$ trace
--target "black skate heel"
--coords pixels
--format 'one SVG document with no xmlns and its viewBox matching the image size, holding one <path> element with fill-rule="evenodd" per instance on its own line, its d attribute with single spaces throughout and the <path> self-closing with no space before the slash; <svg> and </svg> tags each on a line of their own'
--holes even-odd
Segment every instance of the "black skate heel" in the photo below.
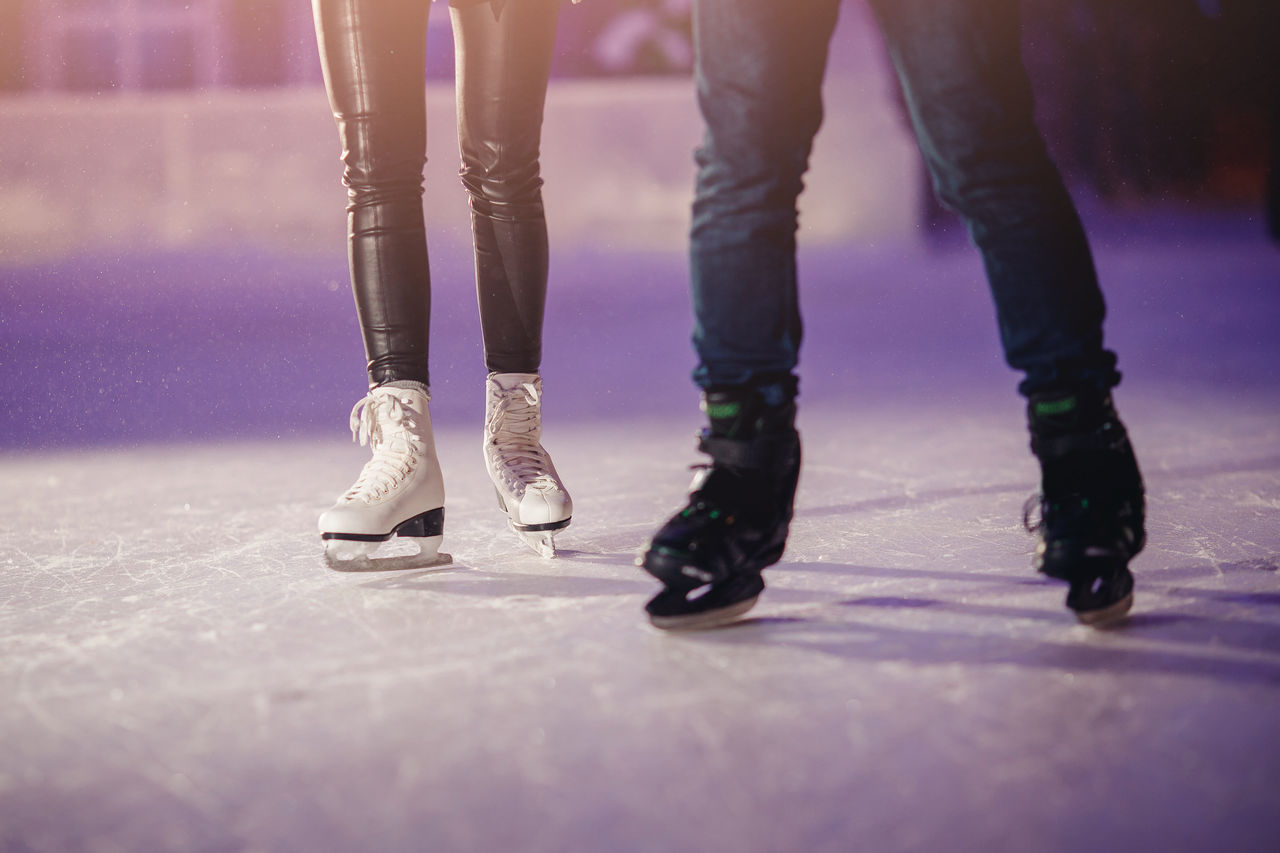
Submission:
<svg viewBox="0 0 1280 853">
<path fill-rule="evenodd" d="M 1042 464 L 1042 489 L 1024 510 L 1024 525 L 1038 537 L 1032 565 L 1043 574 L 1070 584 L 1066 604 L 1083 624 L 1103 625 L 1122 618 L 1132 607 L 1134 582 L 1128 564 L 1145 546 L 1145 504 L 1143 482 L 1125 429 L 1115 413 L 1110 396 L 1062 393 L 1033 396 L 1028 407 L 1033 451 Z M 1039 503 L 1039 520 L 1031 520 L 1033 504 Z"/>
<path fill-rule="evenodd" d="M 800 441 L 794 426 L 794 404 L 768 408 L 750 388 L 709 391 L 703 401 L 712 425 L 700 435 L 699 449 L 711 457 L 711 464 L 700 469 L 687 505 L 659 530 L 635 562 L 665 586 L 646 606 L 652 625 L 667 630 L 712 628 L 732 621 L 753 607 L 765 585 L 760 572 L 782 558 L 789 527 L 800 464 Z"/>
<path fill-rule="evenodd" d="M 395 536 L 419 538 L 439 536 L 443 536 L 444 518 L 444 506 L 420 514 L 405 521 L 396 526 L 393 532 Z"/>
</svg>

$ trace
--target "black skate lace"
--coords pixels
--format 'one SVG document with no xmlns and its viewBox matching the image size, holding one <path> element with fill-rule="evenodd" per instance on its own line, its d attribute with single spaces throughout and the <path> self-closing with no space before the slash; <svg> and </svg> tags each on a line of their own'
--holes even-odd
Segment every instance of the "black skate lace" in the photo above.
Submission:
<svg viewBox="0 0 1280 853">
<path fill-rule="evenodd" d="M 493 451 L 501 465 L 502 473 L 528 488 L 558 489 L 559 485 L 549 472 L 550 464 L 545 450 L 540 443 L 540 420 L 538 408 L 540 397 L 537 386 L 529 381 L 514 389 L 497 389 L 498 400 L 491 410 L 486 424 L 487 444 Z"/>
<path fill-rule="evenodd" d="M 374 500 L 389 492 L 412 472 L 422 451 L 412 411 L 398 395 L 375 389 L 354 405 L 349 420 L 354 442 L 372 447 L 373 457 L 365 465 L 356 481 L 344 496 L 345 500 L 363 499 L 367 502 Z"/>
</svg>

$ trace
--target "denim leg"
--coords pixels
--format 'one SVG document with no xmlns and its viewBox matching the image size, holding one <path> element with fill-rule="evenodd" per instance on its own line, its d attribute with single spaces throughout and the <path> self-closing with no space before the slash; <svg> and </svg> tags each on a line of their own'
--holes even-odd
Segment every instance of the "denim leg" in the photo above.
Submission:
<svg viewBox="0 0 1280 853">
<path fill-rule="evenodd" d="M 699 360 L 693 379 L 700 387 L 769 383 L 789 376 L 796 364 L 802 334 L 796 287 L 796 204 L 815 135 L 822 121 L 821 87 L 829 40 L 836 21 L 839 0 L 694 0 L 694 32 L 697 55 L 695 73 L 698 101 L 705 123 L 705 136 L 695 156 L 698 169 L 691 227 L 691 284 L 695 321 L 693 341 Z"/>
<path fill-rule="evenodd" d="M 1018 0 L 871 0 L 904 92 L 918 140 L 940 200 L 962 216 L 983 259 L 994 299 L 1004 355 L 1010 366 L 1026 374 L 1018 389 L 1025 394 L 1072 386 L 1095 386 L 1104 391 L 1118 382 L 1114 355 L 1102 348 L 1104 306 L 1085 232 L 1034 122 L 1032 91 L 1020 56 Z"/>
</svg>

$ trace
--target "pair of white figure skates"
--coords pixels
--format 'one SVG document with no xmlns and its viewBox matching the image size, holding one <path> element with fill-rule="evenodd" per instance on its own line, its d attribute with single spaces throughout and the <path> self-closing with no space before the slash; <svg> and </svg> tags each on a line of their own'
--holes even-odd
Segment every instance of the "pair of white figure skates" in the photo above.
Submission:
<svg viewBox="0 0 1280 853">
<path fill-rule="evenodd" d="M 450 555 L 439 552 L 443 536 L 445 491 L 428 412 L 429 394 L 419 383 L 395 383 L 374 388 L 353 408 L 350 421 L 354 439 L 371 447 L 373 455 L 352 487 L 318 520 L 327 562 L 336 569 L 425 567 L 450 562 Z M 486 382 L 486 414 L 483 445 L 484 462 L 497 493 L 498 503 L 516 534 L 541 556 L 555 556 L 554 535 L 570 523 L 573 503 L 541 442 L 541 378 L 535 373 L 491 373 Z M 419 552 L 408 556 L 371 559 L 372 552 L 393 536 L 415 541 Z"/>
</svg>

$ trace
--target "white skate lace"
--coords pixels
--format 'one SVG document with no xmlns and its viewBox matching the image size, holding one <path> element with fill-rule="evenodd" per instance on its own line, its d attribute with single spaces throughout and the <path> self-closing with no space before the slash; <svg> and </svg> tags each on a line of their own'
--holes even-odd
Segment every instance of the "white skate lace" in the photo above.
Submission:
<svg viewBox="0 0 1280 853">
<path fill-rule="evenodd" d="M 531 489 L 557 490 L 561 487 L 549 471 L 550 465 L 545 450 L 540 443 L 540 421 L 537 406 L 539 399 L 538 388 L 532 383 L 524 383 L 516 389 L 500 391 L 500 398 L 490 414 L 486 427 L 490 437 L 490 445 L 495 448 L 505 476 Z"/>
<path fill-rule="evenodd" d="M 349 421 L 354 441 L 370 446 L 373 451 L 373 458 L 365 465 L 355 483 L 344 496 L 344 500 L 362 500 L 370 502 L 386 494 L 407 478 L 414 468 L 422 452 L 419 438 L 414 430 L 413 413 L 397 395 L 371 392 L 354 405 Z"/>
</svg>

